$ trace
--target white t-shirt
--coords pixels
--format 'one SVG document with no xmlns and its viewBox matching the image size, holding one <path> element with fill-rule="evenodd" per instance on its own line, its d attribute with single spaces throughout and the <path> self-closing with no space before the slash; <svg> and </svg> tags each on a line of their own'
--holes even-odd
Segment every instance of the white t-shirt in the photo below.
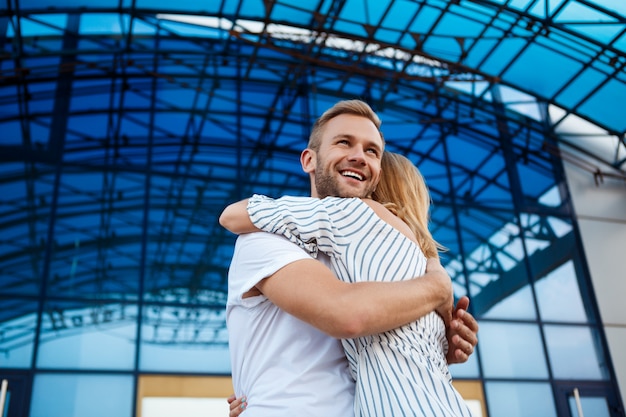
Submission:
<svg viewBox="0 0 626 417">
<path fill-rule="evenodd" d="M 349 417 L 353 416 L 354 382 L 351 377 L 346 358 L 340 342 L 302 321 L 282 311 L 263 295 L 246 298 L 241 296 L 263 279 L 268 277 L 286 265 L 296 261 L 311 258 L 307 253 L 281 236 L 265 233 L 253 233 L 240 236 L 237 240 L 229 274 L 229 292 L 227 306 L 227 318 L 234 390 L 237 397 L 244 395 L 248 398 L 248 407 L 244 413 L 246 417 L 264 416 L 283 417 Z"/>
</svg>

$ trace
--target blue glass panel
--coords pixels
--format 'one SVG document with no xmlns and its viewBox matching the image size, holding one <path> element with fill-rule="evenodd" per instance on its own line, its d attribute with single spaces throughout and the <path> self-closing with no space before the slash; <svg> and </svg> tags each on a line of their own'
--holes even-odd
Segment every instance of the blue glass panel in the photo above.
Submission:
<svg viewBox="0 0 626 417">
<path fill-rule="evenodd" d="M 579 412 L 579 409 L 575 397 L 572 396 L 568 398 L 568 402 L 571 414 L 574 417 L 590 416 L 597 417 L 611 417 L 611 413 L 609 406 L 605 397 L 599 397 L 581 396 L 580 401 L 580 407 L 582 412 L 582 416 Z"/>
<path fill-rule="evenodd" d="M 481 37 L 472 42 L 468 46 L 467 55 L 463 62 L 465 64 L 471 67 L 478 67 L 481 62 L 489 55 L 495 46 L 498 40 L 491 38 L 487 38 L 488 34 L 485 38 Z"/>
<path fill-rule="evenodd" d="M 17 121 L 8 121 L 2 122 L 2 134 L 1 145 L 20 145 L 24 142 L 23 127 L 21 122 Z"/>
<path fill-rule="evenodd" d="M 51 259 L 49 293 L 87 297 L 126 298 L 135 292 L 138 286 L 140 254 L 139 245 L 141 235 L 144 183 L 142 179 L 131 174 L 123 175 L 108 173 L 98 173 L 74 172 L 69 170 L 62 175 L 61 186 L 64 191 L 59 198 L 59 211 L 55 228 L 55 240 L 54 253 Z"/>
<path fill-rule="evenodd" d="M 566 105 L 570 105 L 573 103 L 577 103 L 588 95 L 590 91 L 594 89 L 599 85 L 606 80 L 606 75 L 592 68 L 587 68 L 583 73 L 577 76 L 575 80 L 564 89 L 556 98 L 557 103 L 562 103 Z"/>
<path fill-rule="evenodd" d="M 557 417 L 555 402 L 549 383 L 498 382 L 491 382 L 489 381 L 485 383 L 485 394 L 487 401 L 488 411 L 489 417 Z"/>
<path fill-rule="evenodd" d="M 303 5 L 299 4 L 295 8 L 288 4 L 284 4 L 274 3 L 271 13 L 271 20 L 278 22 L 284 22 L 298 26 L 309 26 L 311 23 L 311 12 L 308 10 L 304 11 L 300 10 L 300 6 L 308 7 L 308 4 Z"/>
<path fill-rule="evenodd" d="M 414 17 L 418 9 L 418 5 L 413 2 L 405 0 L 396 0 L 391 2 L 391 7 L 389 10 L 382 23 L 381 23 L 383 27 L 397 29 L 406 27 Z"/>
<path fill-rule="evenodd" d="M 32 363 L 32 358 L 37 320 L 37 303 L 29 300 L 16 298 L 10 300 L 4 299 L 0 299 L 0 369 L 5 368 L 30 368 Z"/>
<path fill-rule="evenodd" d="M 431 55 L 440 57 L 447 60 L 456 61 L 460 60 L 462 51 L 461 46 L 458 40 L 450 37 L 439 37 L 435 35 L 430 35 L 422 45 L 421 50 Z"/>
<path fill-rule="evenodd" d="M 429 32 L 432 28 L 436 21 L 441 15 L 441 10 L 431 6 L 427 5 L 423 5 L 420 10 L 419 13 L 413 21 L 409 28 L 409 32 L 416 34 L 425 34 Z"/>
<path fill-rule="evenodd" d="M 607 362 L 602 352 L 602 348 L 599 342 L 600 338 L 595 329 L 581 326 L 569 326 L 545 325 L 544 331 L 552 370 L 554 377 L 558 379 L 573 379 L 602 380 L 608 378 Z"/>
<path fill-rule="evenodd" d="M 614 45 L 615 47 L 623 52 L 626 52 L 626 34 L 623 34 L 619 39 L 615 41 Z"/>
<path fill-rule="evenodd" d="M 474 310 L 478 317 L 494 319 L 536 319 L 536 312 L 532 295 L 530 288 L 526 283 L 523 288 L 519 289 L 509 296 L 504 296 L 509 292 L 505 291 L 506 283 L 501 283 L 502 290 L 500 292 L 502 298 L 497 300 L 493 306 L 486 310 L 482 303 L 487 297 L 487 292 L 478 294 L 471 297 L 471 302 L 474 306 Z M 473 275 L 471 280 L 475 281 L 476 279 Z M 513 279 L 510 275 L 508 279 Z"/>
<path fill-rule="evenodd" d="M 616 19 L 600 11 L 596 8 L 588 6 L 576 1 L 568 1 L 563 8 L 560 9 L 558 14 L 554 16 L 554 21 L 560 23 L 576 21 L 592 23 L 609 22 L 615 22 Z"/>
<path fill-rule="evenodd" d="M 4 294 L 31 295 L 38 294 L 45 255 L 47 249 L 49 212 L 51 199 L 51 184 L 54 178 L 46 174 L 46 167 L 37 165 L 5 163 L 0 171 L 0 176 L 3 180 L 0 186 L 0 201 L 2 205 L 2 226 L 0 230 L 0 254 L 3 260 L 0 272 L 0 289 Z M 15 181 L 16 176 L 23 176 L 29 180 L 25 182 Z"/>
<path fill-rule="evenodd" d="M 500 75 L 504 68 L 509 65 L 514 58 L 525 45 L 526 47 L 526 41 L 519 39 L 508 39 L 504 38 L 495 49 L 493 49 L 487 59 L 481 62 L 479 69 L 490 75 Z"/>
<path fill-rule="evenodd" d="M 588 322 L 589 320 L 584 307 L 576 274 L 571 260 L 564 264 L 544 277 L 538 280 L 535 286 L 540 314 L 543 320 L 548 321 L 575 322 Z"/>
<path fill-rule="evenodd" d="M 507 70 L 503 75 L 504 80 L 509 81 L 515 85 L 522 86 L 526 91 L 537 94 L 540 97 L 550 97 L 555 93 L 572 77 L 582 68 L 581 63 L 547 48 L 537 44 L 531 44 L 522 54 Z M 536 77 L 534 72 L 528 70 L 535 67 L 542 67 L 542 77 Z"/>
<path fill-rule="evenodd" d="M 67 18 L 66 15 L 59 14 L 55 14 L 46 18 L 39 19 L 39 15 L 36 21 L 26 17 L 20 18 L 20 29 L 22 36 L 40 36 L 61 35 Z M 40 22 L 41 19 L 45 22 Z"/>
<path fill-rule="evenodd" d="M 30 413 L 30 417 L 130 417 L 134 414 L 132 409 L 133 401 L 134 385 L 132 376 L 73 374 L 41 374 L 35 375 Z"/>
<path fill-rule="evenodd" d="M 230 358 L 228 348 L 228 337 L 225 324 L 225 310 L 221 308 L 210 309 L 191 306 L 171 306 L 149 305 L 144 308 L 142 325 L 139 368 L 143 371 L 178 372 L 225 374 L 230 374 Z M 207 292 L 203 301 L 205 305 L 215 303 L 215 299 L 211 300 L 211 295 Z M 172 292 L 168 297 L 172 299 L 176 298 L 176 293 Z"/>
<path fill-rule="evenodd" d="M 135 351 L 137 307 L 133 305 L 115 304 L 88 304 L 49 302 L 45 308 L 42 323 L 37 361 L 37 367 L 44 368 L 130 370 L 134 368 Z"/>
<path fill-rule="evenodd" d="M 118 34 L 126 32 L 128 28 L 128 22 L 129 16 L 125 15 L 105 13 L 100 13 L 96 14 L 85 14 L 81 15 L 79 32 L 82 34 L 88 35 L 99 34 Z"/>
<path fill-rule="evenodd" d="M 485 377 L 510 378 L 548 378 L 546 361 L 538 325 L 531 324 L 498 323 L 482 322 L 480 326 L 480 353 Z"/>
<path fill-rule="evenodd" d="M 448 37 L 460 37 L 458 38 L 468 37 L 472 38 L 478 36 L 484 28 L 484 23 L 469 18 L 465 15 L 457 15 L 447 12 L 434 28 L 434 33 Z"/>
<path fill-rule="evenodd" d="M 240 13 L 243 13 L 244 16 L 254 18 L 264 18 L 266 9 L 263 0 L 242 0 L 240 7 Z"/>
<path fill-rule="evenodd" d="M 598 91 L 589 99 L 580 106 L 580 111 L 594 120 L 601 120 L 606 123 L 608 127 L 618 132 L 626 131 L 626 121 L 623 110 L 623 101 L 626 96 L 626 83 L 615 79 L 611 79 Z"/>
</svg>

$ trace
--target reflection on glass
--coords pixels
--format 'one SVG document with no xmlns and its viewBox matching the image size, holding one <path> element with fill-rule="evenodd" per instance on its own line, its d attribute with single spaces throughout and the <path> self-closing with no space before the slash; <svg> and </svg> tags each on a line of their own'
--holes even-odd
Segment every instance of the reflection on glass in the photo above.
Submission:
<svg viewBox="0 0 626 417">
<path fill-rule="evenodd" d="M 485 387 L 489 413 L 489 417 L 557 417 L 551 386 L 547 383 L 500 382 L 499 382 L 486 382 Z"/>
<path fill-rule="evenodd" d="M 153 305 L 147 305 L 143 311 L 143 319 L 142 323 L 139 368 L 143 371 L 202 372 L 221 374 L 230 373 L 230 358 L 228 348 L 228 339 L 225 320 L 225 310 L 221 308 L 212 309 L 186 305 L 173 306 Z"/>
<path fill-rule="evenodd" d="M 122 174 L 75 172 L 68 169 L 61 175 L 61 180 L 56 220 L 54 226 L 54 242 L 49 268 L 48 295 L 104 299 L 136 299 L 139 279 L 142 228 L 144 207 L 143 198 L 142 177 Z"/>
<path fill-rule="evenodd" d="M 599 338 L 595 330 L 585 326 L 568 326 L 546 325 L 544 330 L 546 337 L 547 348 L 554 377 L 558 379 L 577 379 L 600 380 L 609 378 L 605 363 L 600 347 L 597 342 Z"/>
<path fill-rule="evenodd" d="M 526 285 L 514 293 L 500 300 L 483 313 L 482 318 L 508 319 L 536 319 L 536 314 L 532 294 L 528 285 Z M 502 291 L 500 295 L 502 297 L 506 296 L 506 291 Z M 476 302 L 472 298 L 471 303 Z M 493 288 L 496 288 L 495 284 Z"/>
<path fill-rule="evenodd" d="M 605 397 L 595 397 L 581 396 L 580 399 L 583 417 L 610 417 L 610 410 Z M 576 403 L 575 397 L 571 396 L 568 398 L 570 410 L 572 417 L 581 417 L 578 411 L 578 407 Z"/>
<path fill-rule="evenodd" d="M 0 368 L 28 368 L 31 366 L 35 333 L 37 305 L 36 303 L 28 300 L 16 299 L 10 300 L 0 300 Z"/>
<path fill-rule="evenodd" d="M 549 321 L 574 322 L 587 322 L 588 320 L 583 304 L 574 267 L 572 261 L 570 260 L 537 282 L 536 287 L 537 296 L 540 313 L 542 320 Z"/>
<path fill-rule="evenodd" d="M 128 417 L 132 416 L 133 376 L 74 374 L 40 374 L 35 376 L 30 413 L 30 417 Z"/>
<path fill-rule="evenodd" d="M 547 378 L 548 374 L 538 325 L 532 324 L 497 323 L 480 323 L 479 350 L 484 368 L 484 376 L 489 377 L 512 378 Z"/>
<path fill-rule="evenodd" d="M 129 370 L 134 368 L 137 307 L 119 304 L 89 304 L 71 305 L 67 303 L 51 303 L 46 306 L 43 317 L 37 361 L 38 366 L 44 368 L 93 369 Z"/>
<path fill-rule="evenodd" d="M 53 182 L 51 177 L 46 174 L 46 168 L 33 164 L 26 167 L 22 164 L 3 161 L 0 165 L 0 177 L 4 179 L 0 185 L 0 211 L 2 219 L 0 223 L 0 264 L 1 270 L 0 293 L 7 295 L 38 295 L 47 247 L 50 205 L 52 189 L 48 183 Z M 30 177 L 35 170 L 38 174 L 38 180 L 31 179 L 26 183 L 22 181 L 13 182 L 7 179 L 23 176 Z M 2 139 L 3 145 L 10 136 L 3 131 Z"/>
</svg>

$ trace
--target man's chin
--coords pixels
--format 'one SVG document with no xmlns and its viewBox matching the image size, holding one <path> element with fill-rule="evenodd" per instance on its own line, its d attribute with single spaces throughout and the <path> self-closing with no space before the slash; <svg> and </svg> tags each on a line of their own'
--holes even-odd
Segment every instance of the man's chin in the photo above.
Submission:
<svg viewBox="0 0 626 417">
<path fill-rule="evenodd" d="M 344 187 L 338 192 L 340 192 L 339 196 L 341 197 L 348 198 L 362 198 L 366 197 L 368 193 L 367 192 L 366 190 L 360 187 Z"/>
</svg>

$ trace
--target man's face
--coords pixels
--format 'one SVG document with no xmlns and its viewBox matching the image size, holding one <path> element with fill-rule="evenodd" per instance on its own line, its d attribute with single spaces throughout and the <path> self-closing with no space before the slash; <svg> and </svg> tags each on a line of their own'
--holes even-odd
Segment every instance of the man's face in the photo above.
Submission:
<svg viewBox="0 0 626 417">
<path fill-rule="evenodd" d="M 378 183 L 381 171 L 381 158 L 384 146 L 381 136 L 373 122 L 364 117 L 347 114 L 342 114 L 330 120 L 326 125 L 323 131 L 320 149 L 315 155 L 314 172 L 314 186 L 313 195 L 322 198 L 327 196 L 350 197 L 369 197 Z"/>
</svg>

